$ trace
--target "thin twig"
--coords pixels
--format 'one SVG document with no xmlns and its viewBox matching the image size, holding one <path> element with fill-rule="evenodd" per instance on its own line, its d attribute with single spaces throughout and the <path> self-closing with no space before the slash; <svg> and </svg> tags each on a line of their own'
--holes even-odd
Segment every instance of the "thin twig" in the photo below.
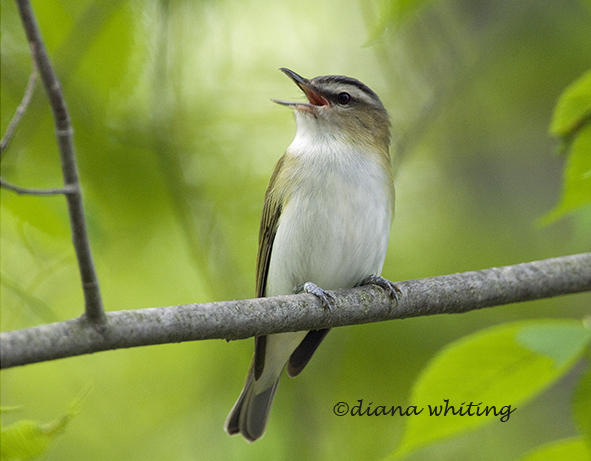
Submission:
<svg viewBox="0 0 591 461">
<path fill-rule="evenodd" d="M 82 198 L 73 143 L 73 131 L 59 81 L 50 62 L 43 42 L 29 0 L 17 0 L 20 16 L 30 45 L 32 56 L 48 96 L 53 113 L 60 154 L 63 175 L 66 188 L 73 188 L 73 192 L 66 194 L 73 243 L 77 258 L 85 301 L 85 317 L 93 322 L 101 322 L 105 320 L 98 280 L 94 266 L 88 238 L 83 208 Z"/>
<path fill-rule="evenodd" d="M 7 128 L 4 136 L 0 142 L 0 157 L 8 146 L 16 131 L 17 126 L 25 113 L 33 96 L 37 77 L 35 70 L 33 70 L 30 75 L 23 97 L 12 118 Z"/>
<path fill-rule="evenodd" d="M 15 331 L 0 333 L 0 364 L 4 368 L 113 349 L 195 340 L 216 339 L 236 339 L 281 332 L 309 330 L 437 314 L 463 313 L 481 308 L 591 290 L 591 252 L 521 264 L 396 283 L 401 292 L 398 302 L 392 299 L 379 287 L 367 286 L 334 292 L 337 306 L 331 310 L 324 309 L 317 298 L 308 294 L 197 304 L 109 312 L 105 323 L 101 329 L 81 318 Z"/>
<path fill-rule="evenodd" d="M 62 188 L 39 189 L 31 188 L 27 188 L 15 185 L 10 183 L 6 181 L 0 177 L 0 187 L 9 190 L 13 191 L 19 194 L 28 195 L 35 195 L 44 196 L 49 195 L 68 194 L 72 194 L 78 192 L 73 186 L 69 185 Z"/>
</svg>

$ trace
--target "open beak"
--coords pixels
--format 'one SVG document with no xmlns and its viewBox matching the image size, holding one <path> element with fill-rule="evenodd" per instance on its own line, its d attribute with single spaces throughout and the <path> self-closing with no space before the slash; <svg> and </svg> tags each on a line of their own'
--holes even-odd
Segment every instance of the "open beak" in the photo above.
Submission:
<svg viewBox="0 0 591 461">
<path fill-rule="evenodd" d="M 329 101 L 319 93 L 317 89 L 311 84 L 309 80 L 286 68 L 281 68 L 279 69 L 292 79 L 304 93 L 310 103 L 294 102 L 276 99 L 271 99 L 276 103 L 287 106 L 291 106 L 298 110 L 311 111 L 314 107 L 325 106 L 329 106 Z"/>
</svg>

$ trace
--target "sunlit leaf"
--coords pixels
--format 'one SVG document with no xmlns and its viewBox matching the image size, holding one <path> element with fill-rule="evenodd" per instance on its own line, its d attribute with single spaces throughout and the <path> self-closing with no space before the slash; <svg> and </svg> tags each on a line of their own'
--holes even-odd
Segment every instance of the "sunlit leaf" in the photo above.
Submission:
<svg viewBox="0 0 591 461">
<path fill-rule="evenodd" d="M 557 219 L 572 211 L 591 204 L 591 123 L 587 123 L 577 134 L 570 148 L 570 152 L 564 170 L 563 188 L 560 202 L 553 210 L 542 219 L 542 223 L 547 223 Z"/>
<path fill-rule="evenodd" d="M 31 460 L 39 457 L 46 453 L 54 440 L 59 434 L 63 433 L 69 423 L 80 411 L 81 404 L 90 391 L 89 387 L 70 404 L 70 408 L 66 414 L 47 423 L 31 420 L 20 420 L 1 429 L 0 459 L 4 461 Z"/>
<path fill-rule="evenodd" d="M 0 448 L 0 456 L 2 460 L 28 460 L 38 457 L 47 451 L 52 435 L 46 432 L 43 427 L 39 422 L 27 420 L 21 420 L 2 429 L 1 435 L 2 441 Z"/>
<path fill-rule="evenodd" d="M 56 436 L 62 433 L 71 419 L 74 415 L 70 413 L 49 423 L 41 423 L 37 421 L 29 420 L 20 420 L 2 429 L 1 434 L 2 443 L 0 450 L 0 457 L 3 461 L 14 460 L 25 460 L 34 459 L 45 453 Z"/>
<path fill-rule="evenodd" d="M 563 188 L 560 201 L 556 207 L 541 220 L 542 224 L 547 224 L 583 206 L 591 204 L 591 71 L 587 71 L 584 75 L 569 86 L 562 94 L 556 106 L 550 128 L 551 133 L 562 138 L 564 147 L 569 151 L 568 157 L 563 176 Z"/>
<path fill-rule="evenodd" d="M 556 136 L 569 136 L 586 121 L 591 117 L 591 71 L 588 71 L 580 78 L 573 83 L 562 93 L 556 106 L 550 128 L 550 132 Z"/>
<path fill-rule="evenodd" d="M 422 415 L 409 417 L 400 446 L 393 454 L 394 460 L 418 448 L 443 438 L 458 434 L 486 423 L 495 422 L 507 425 L 519 417 L 519 408 L 529 400 L 564 375 L 580 355 L 585 346 L 591 342 L 591 334 L 577 321 L 563 320 L 519 322 L 497 326 L 474 334 L 456 341 L 446 347 L 435 356 L 419 376 L 413 388 L 410 404 L 424 408 Z M 453 415 L 452 404 L 455 411 L 462 410 L 460 414 Z M 490 413 L 484 414 L 487 406 Z"/>
<path fill-rule="evenodd" d="M 556 322 L 551 323 L 531 326 L 522 328 L 516 337 L 517 341 L 522 345 L 541 355 L 544 355 L 554 360 L 556 367 L 561 367 L 567 362 L 591 341 L 591 331 L 583 327 L 578 321 L 571 324 L 563 324 Z"/>
<path fill-rule="evenodd" d="M 581 438 L 572 438 L 564 439 L 543 445 L 521 458 L 521 461 L 545 461 L 568 460 L 582 460 L 591 459 L 591 452 L 587 447 Z"/>
</svg>

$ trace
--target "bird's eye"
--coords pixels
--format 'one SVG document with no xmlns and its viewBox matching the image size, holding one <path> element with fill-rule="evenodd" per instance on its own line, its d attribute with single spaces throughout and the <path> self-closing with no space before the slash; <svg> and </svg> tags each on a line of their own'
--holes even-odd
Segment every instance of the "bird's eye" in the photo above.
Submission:
<svg viewBox="0 0 591 461">
<path fill-rule="evenodd" d="M 337 95 L 337 100 L 338 104 L 343 105 L 347 105 L 349 104 L 351 100 L 351 96 L 349 93 L 345 92 L 342 92 Z"/>
</svg>

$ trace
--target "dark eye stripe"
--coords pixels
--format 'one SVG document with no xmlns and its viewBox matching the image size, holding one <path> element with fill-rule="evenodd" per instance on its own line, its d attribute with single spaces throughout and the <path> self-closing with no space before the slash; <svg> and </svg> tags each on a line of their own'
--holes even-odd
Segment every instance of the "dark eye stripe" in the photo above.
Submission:
<svg viewBox="0 0 591 461">
<path fill-rule="evenodd" d="M 327 76 L 320 76 L 313 79 L 313 83 L 321 84 L 326 83 L 333 83 L 340 84 L 349 85 L 353 86 L 357 88 L 362 92 L 375 101 L 381 103 L 379 98 L 376 93 L 367 86 L 358 80 L 350 77 L 337 75 L 331 75 Z"/>
</svg>

